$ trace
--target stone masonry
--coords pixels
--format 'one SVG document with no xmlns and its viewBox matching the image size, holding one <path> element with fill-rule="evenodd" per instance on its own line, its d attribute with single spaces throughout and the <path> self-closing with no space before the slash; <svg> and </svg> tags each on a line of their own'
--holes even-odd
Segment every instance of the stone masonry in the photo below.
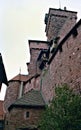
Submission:
<svg viewBox="0 0 81 130">
<path fill-rule="evenodd" d="M 28 128 L 26 130 L 33 129 L 28 127 L 34 126 L 34 130 L 36 125 L 36 130 L 37 130 L 37 124 L 41 114 L 44 109 L 39 107 L 39 108 L 35 106 L 31 107 L 26 106 L 22 105 L 22 103 L 30 103 L 29 106 L 30 106 L 32 100 L 28 100 L 28 98 L 24 100 L 21 102 L 21 99 L 27 94 L 33 90 L 36 91 L 40 92 L 42 100 L 44 100 L 44 104 L 49 104 L 54 96 L 54 91 L 56 86 L 66 83 L 77 92 L 81 94 L 81 19 L 80 21 L 76 23 L 77 16 L 77 12 L 73 11 L 69 11 L 65 8 L 64 10 L 60 9 L 54 9 L 50 8 L 48 14 L 46 14 L 45 21 L 46 26 L 45 31 L 46 31 L 47 41 L 29 40 L 30 53 L 31 57 L 30 59 L 30 63 L 27 63 L 29 72 L 29 74 L 23 82 L 23 91 L 20 99 L 18 99 L 18 95 L 20 90 L 21 82 L 23 80 L 16 80 L 12 82 L 10 82 L 10 84 L 7 90 L 5 99 L 4 104 L 5 112 L 6 116 L 5 123 L 5 130 L 24 130 L 24 128 Z M 49 57 L 45 63 L 45 59 L 43 60 L 44 64 L 44 66 L 41 65 L 41 69 L 39 66 L 38 62 L 38 58 L 41 59 L 44 51 L 48 51 L 45 53 L 49 53 Z M 26 118 L 26 112 L 30 112 L 31 113 L 29 118 Z M 57 46 L 55 47 L 53 46 L 54 42 L 57 42 Z M 58 41 L 55 41 L 55 39 L 58 39 Z M 51 51 L 51 48 L 53 48 L 53 51 Z M 17 102 L 19 104 L 14 104 Z M 35 99 L 37 101 L 38 99 L 39 98 Z M 34 99 L 34 98 L 35 97 L 31 98 Z M 29 104 L 24 104 L 27 105 Z"/>
</svg>

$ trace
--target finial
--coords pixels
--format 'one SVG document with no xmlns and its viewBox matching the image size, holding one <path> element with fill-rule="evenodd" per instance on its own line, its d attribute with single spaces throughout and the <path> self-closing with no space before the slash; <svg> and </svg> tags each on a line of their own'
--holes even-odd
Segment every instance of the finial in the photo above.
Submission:
<svg viewBox="0 0 81 130">
<path fill-rule="evenodd" d="M 59 0 L 59 9 L 61 9 L 61 1 Z"/>
<path fill-rule="evenodd" d="M 21 68 L 20 66 L 19 73 L 20 75 L 21 73 Z"/>
</svg>

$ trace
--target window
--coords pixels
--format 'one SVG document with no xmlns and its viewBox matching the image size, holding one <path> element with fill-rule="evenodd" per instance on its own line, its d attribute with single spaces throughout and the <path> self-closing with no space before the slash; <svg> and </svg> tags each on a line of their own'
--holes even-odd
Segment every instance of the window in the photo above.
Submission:
<svg viewBox="0 0 81 130">
<path fill-rule="evenodd" d="M 77 48 L 77 52 L 79 49 L 80 48 Z"/>
<path fill-rule="evenodd" d="M 74 29 L 73 32 L 73 37 L 76 37 L 78 34 L 77 29 Z"/>
<path fill-rule="evenodd" d="M 27 118 L 28 120 L 30 116 L 30 112 L 29 111 L 25 111 L 24 113 L 24 117 L 25 121 Z"/>
<path fill-rule="evenodd" d="M 26 118 L 29 118 L 29 111 L 27 111 L 26 114 Z"/>
<path fill-rule="evenodd" d="M 63 51 L 62 46 L 60 46 L 59 51 L 62 52 Z"/>
</svg>

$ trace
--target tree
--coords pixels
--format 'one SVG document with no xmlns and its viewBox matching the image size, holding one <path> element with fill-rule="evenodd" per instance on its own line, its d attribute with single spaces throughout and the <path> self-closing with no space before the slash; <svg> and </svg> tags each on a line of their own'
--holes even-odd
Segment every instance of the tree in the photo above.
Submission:
<svg viewBox="0 0 81 130">
<path fill-rule="evenodd" d="M 43 114 L 40 122 L 40 130 L 81 130 L 81 98 L 79 94 L 76 94 L 72 91 L 74 90 L 68 89 L 70 88 L 66 85 L 62 85 L 64 86 L 56 87 L 55 90 L 55 96 L 52 101 L 50 105 L 51 106 L 46 106 L 46 109 Z"/>
</svg>

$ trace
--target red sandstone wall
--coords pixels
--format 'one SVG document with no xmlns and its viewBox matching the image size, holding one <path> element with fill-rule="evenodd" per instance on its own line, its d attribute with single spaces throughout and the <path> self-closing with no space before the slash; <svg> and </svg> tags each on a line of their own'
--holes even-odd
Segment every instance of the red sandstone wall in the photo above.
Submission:
<svg viewBox="0 0 81 130">
<path fill-rule="evenodd" d="M 14 82 L 10 82 L 6 92 L 6 94 L 4 102 L 4 108 L 7 113 L 7 111 L 8 107 L 18 98 L 19 90 L 20 83 L 17 81 L 12 81 Z"/>
<path fill-rule="evenodd" d="M 38 56 L 40 52 L 40 50 L 35 49 L 31 49 L 30 55 L 31 55 L 30 63 L 29 63 L 28 67 L 29 75 L 33 75 L 33 74 L 37 73 L 37 69 L 38 71 L 37 66 L 37 62 L 36 61 Z"/>
<path fill-rule="evenodd" d="M 73 37 L 73 35 L 70 36 L 68 40 L 67 39 L 63 46 L 63 50 L 62 52 L 58 52 L 55 57 L 52 61 L 51 64 L 50 64 L 48 69 L 42 78 L 42 91 L 45 98 L 47 102 L 51 100 L 53 96 L 54 92 L 54 87 L 57 85 L 65 83 L 69 84 L 70 86 L 71 87 L 78 92 L 80 92 L 81 90 L 81 86 L 80 88 L 81 84 L 81 26 L 77 29 L 78 31 L 78 35 L 75 37 Z"/>
<path fill-rule="evenodd" d="M 30 41 L 29 44 L 30 49 L 30 53 L 31 57 L 30 58 L 30 62 L 28 66 L 28 70 L 30 75 L 38 73 L 40 73 L 40 71 L 37 67 L 37 61 L 38 55 L 39 55 L 41 50 L 43 49 L 47 49 L 48 47 L 47 43 L 46 42 L 38 41 Z"/>
<path fill-rule="evenodd" d="M 26 128 L 31 125 L 32 126 L 33 125 L 37 126 L 37 124 L 40 118 L 41 114 L 43 110 L 44 109 L 39 108 L 39 109 L 34 108 L 36 109 L 31 108 L 31 109 L 22 108 L 24 109 L 20 108 L 15 108 L 11 110 L 10 113 L 8 121 L 7 119 L 7 124 L 5 126 L 5 130 L 15 130 L 19 128 Z M 29 118 L 26 118 L 25 114 L 26 116 L 26 112 L 29 112 Z"/>
<path fill-rule="evenodd" d="M 63 32 L 63 31 L 65 28 L 64 35 L 59 35 L 62 36 L 63 36 L 73 27 L 76 22 L 77 14 L 76 12 L 68 11 L 68 10 L 54 9 L 50 8 L 52 9 L 49 9 L 49 11 L 48 15 L 49 13 L 48 22 L 46 26 L 46 34 L 48 41 L 49 41 L 58 36 L 60 31 L 61 31 L 62 34 Z M 61 27 L 65 26 L 64 27 L 64 28 Z M 66 27 L 68 29 L 65 29 Z"/>
<path fill-rule="evenodd" d="M 66 20 L 66 21 L 62 28 L 58 34 L 59 37 L 60 35 L 60 39 L 59 42 L 64 38 L 67 33 L 71 30 L 76 23 L 76 17 L 78 16 L 74 15 L 70 15 L 72 16 L 69 16 L 68 20 Z"/>
<path fill-rule="evenodd" d="M 28 91 L 32 89 L 39 90 L 40 90 L 40 76 L 36 77 L 34 77 L 34 78 L 28 81 L 24 87 L 24 94 L 28 92 Z"/>
<path fill-rule="evenodd" d="M 0 120 L 4 120 L 4 116 L 3 103 L 5 102 L 1 101 L 0 102 Z"/>
<path fill-rule="evenodd" d="M 33 88 L 36 89 L 40 88 L 40 84 L 41 85 L 43 97 L 45 98 L 46 102 L 50 102 L 54 94 L 54 87 L 59 84 L 66 83 L 67 83 L 73 88 L 77 89 L 77 91 L 81 91 L 80 90 L 79 86 L 81 85 L 81 47 L 81 27 L 79 27 L 78 30 L 79 33 L 75 39 L 72 34 L 70 38 L 69 38 L 63 46 L 63 52 L 58 52 L 57 54 L 51 63 L 48 67 L 48 68 L 43 71 L 41 81 L 40 83 L 40 77 L 36 78 L 37 79 L 33 78 L 30 83 L 29 81 L 25 86 L 24 93 L 25 93 L 31 89 Z M 52 16 L 50 23 L 50 26 L 47 28 L 49 32 L 48 32 L 47 36 L 49 41 L 51 39 L 59 33 L 60 34 L 62 38 L 63 38 L 70 28 L 71 27 L 75 24 L 76 20 L 77 19 L 69 19 L 69 21 L 67 23 L 65 17 L 59 17 L 55 18 L 55 16 Z M 10 126 L 10 130 L 13 130 L 22 124 L 22 126 L 25 125 L 32 123 L 33 124 L 37 123 L 40 111 L 40 110 L 31 109 L 27 111 L 31 111 L 31 114 L 33 118 L 28 119 L 30 120 L 25 120 L 23 115 L 26 110 L 20 109 L 13 109 L 8 116 L 8 118 Z M 29 66 L 28 65 L 30 75 L 34 74 L 38 72 L 36 61 L 41 49 L 47 49 L 48 47 L 46 43 L 37 41 L 30 41 L 30 46 L 31 60 Z M 8 87 L 4 103 L 5 110 L 7 111 L 7 109 L 17 98 L 19 90 L 19 82 L 14 82 L 9 84 L 11 85 Z M 60 27 L 60 26 L 63 27 L 61 31 L 60 32 L 58 31 Z M 73 15 L 70 16 L 76 16 L 76 13 L 73 13 L 69 12 Z M 59 25 L 58 29 L 57 31 L 56 29 L 55 31 L 55 26 L 57 26 Z M 61 15 L 66 15 L 63 10 L 63 12 L 61 12 Z M 6 124 L 6 129 L 4 130 L 9 130 L 8 126 Z M 67 16 L 71 15 L 68 12 Z M 58 11 L 57 10 L 55 15 L 56 15 Z M 60 12 L 57 14 L 60 15 Z M 53 12 L 50 13 L 53 14 Z M 66 21 L 67 25 L 65 23 Z M 54 11 L 53 9 L 52 11 Z M 61 25 L 60 24 L 61 22 Z"/>
</svg>

